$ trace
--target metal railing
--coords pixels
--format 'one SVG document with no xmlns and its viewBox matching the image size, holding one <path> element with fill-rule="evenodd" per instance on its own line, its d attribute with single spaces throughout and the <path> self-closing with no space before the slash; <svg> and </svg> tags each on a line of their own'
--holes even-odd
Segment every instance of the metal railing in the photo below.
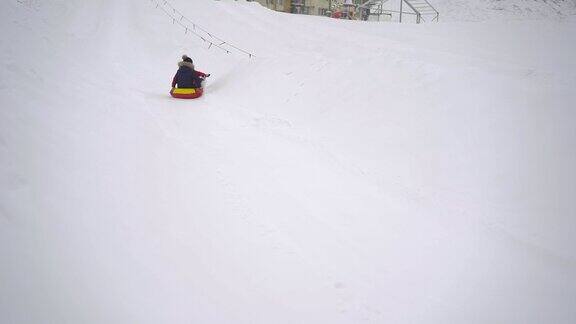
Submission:
<svg viewBox="0 0 576 324">
<path fill-rule="evenodd" d="M 416 23 L 427 22 L 427 18 L 431 16 L 430 21 L 439 21 L 439 12 L 426 0 L 400 0 L 399 6 L 399 10 L 395 9 L 386 9 L 384 5 L 391 2 L 388 0 L 365 0 L 362 4 L 358 5 L 357 9 L 368 11 L 368 15 L 373 16 L 378 16 L 378 20 L 380 20 L 380 16 L 385 15 L 392 16 L 398 14 L 400 23 L 404 15 L 415 16 Z M 409 10 L 405 10 L 404 6 L 408 6 Z"/>
<path fill-rule="evenodd" d="M 400 0 L 400 15 L 399 22 L 402 22 L 403 7 L 404 2 L 414 13 L 407 12 L 406 14 L 416 14 L 416 23 L 420 24 L 419 23 L 426 20 L 423 18 L 426 16 L 432 16 L 431 21 L 439 22 L 439 12 L 426 0 Z"/>
</svg>

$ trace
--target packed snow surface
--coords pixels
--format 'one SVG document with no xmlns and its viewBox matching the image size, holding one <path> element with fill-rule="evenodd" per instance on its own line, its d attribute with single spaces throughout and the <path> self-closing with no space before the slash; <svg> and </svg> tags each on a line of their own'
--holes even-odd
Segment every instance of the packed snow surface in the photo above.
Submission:
<svg viewBox="0 0 576 324">
<path fill-rule="evenodd" d="M 172 0 L 172 4 L 201 26 L 257 56 L 251 59 L 236 53 L 227 55 L 186 33 L 149 0 L 12 0 L 0 2 L 0 293 L 0 323 L 333 323 L 576 323 L 576 23 L 575 19 L 423 24 L 366 23 L 278 13 L 244 1 Z M 194 101 L 174 100 L 167 95 L 178 58 L 185 53 L 194 58 L 197 69 L 212 74 L 203 97 Z"/>
<path fill-rule="evenodd" d="M 479 21 L 496 20 L 500 21 L 509 20 L 556 19 L 562 19 L 576 15 L 576 0 L 428 0 L 440 13 L 441 21 Z M 395 4 L 390 1 L 386 3 Z"/>
<path fill-rule="evenodd" d="M 568 18 L 573 19 L 576 14 L 576 0 L 427 0 L 430 5 L 439 13 L 438 18 L 442 22 L 462 22 L 466 21 L 471 22 L 487 21 L 534 20 L 560 20 Z M 399 21 L 399 13 L 401 9 L 400 5 L 401 1 L 384 1 L 383 8 L 389 17 L 372 15 L 369 20 L 382 20 L 386 19 L 397 22 Z M 406 2 L 402 2 L 403 22 L 416 23 L 416 12 L 410 8 Z M 436 14 L 429 8 L 424 10 L 420 10 L 422 14 L 421 19 L 425 22 L 436 21 Z M 419 7 L 423 1 L 418 1 L 414 0 L 415 6 Z"/>
</svg>

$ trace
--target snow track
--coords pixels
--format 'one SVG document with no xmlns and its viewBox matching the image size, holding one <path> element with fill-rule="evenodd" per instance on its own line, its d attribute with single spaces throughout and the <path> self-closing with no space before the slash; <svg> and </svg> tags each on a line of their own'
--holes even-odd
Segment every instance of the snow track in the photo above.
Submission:
<svg viewBox="0 0 576 324">
<path fill-rule="evenodd" d="M 0 5 L 0 231 L 0 323 L 574 323 L 576 291 L 576 203 L 576 153 L 575 102 L 576 71 L 573 20 L 408 25 L 361 23 L 276 13 L 243 1 L 171 1 L 188 16 L 233 44 L 255 51 L 256 59 L 219 53 L 185 35 L 148 1 L 74 0 L 3 1 Z M 204 97 L 192 101 L 174 100 L 167 95 L 178 57 L 185 53 L 192 56 L 198 69 L 211 73 Z"/>
</svg>

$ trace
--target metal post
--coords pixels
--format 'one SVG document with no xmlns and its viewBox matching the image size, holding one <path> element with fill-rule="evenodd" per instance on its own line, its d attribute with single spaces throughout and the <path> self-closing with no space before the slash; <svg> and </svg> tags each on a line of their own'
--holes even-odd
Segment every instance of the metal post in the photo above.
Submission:
<svg viewBox="0 0 576 324">
<path fill-rule="evenodd" d="M 399 21 L 401 24 L 402 20 L 402 5 L 404 0 L 400 0 L 400 8 Z"/>
</svg>

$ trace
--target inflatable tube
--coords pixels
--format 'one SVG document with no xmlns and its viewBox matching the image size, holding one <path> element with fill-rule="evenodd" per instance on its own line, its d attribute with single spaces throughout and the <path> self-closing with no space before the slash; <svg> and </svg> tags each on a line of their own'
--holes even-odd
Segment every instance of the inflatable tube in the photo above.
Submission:
<svg viewBox="0 0 576 324">
<path fill-rule="evenodd" d="M 202 96 L 203 92 L 203 88 L 173 88 L 170 92 L 171 96 L 175 98 L 182 99 L 194 99 L 199 97 Z"/>
</svg>

